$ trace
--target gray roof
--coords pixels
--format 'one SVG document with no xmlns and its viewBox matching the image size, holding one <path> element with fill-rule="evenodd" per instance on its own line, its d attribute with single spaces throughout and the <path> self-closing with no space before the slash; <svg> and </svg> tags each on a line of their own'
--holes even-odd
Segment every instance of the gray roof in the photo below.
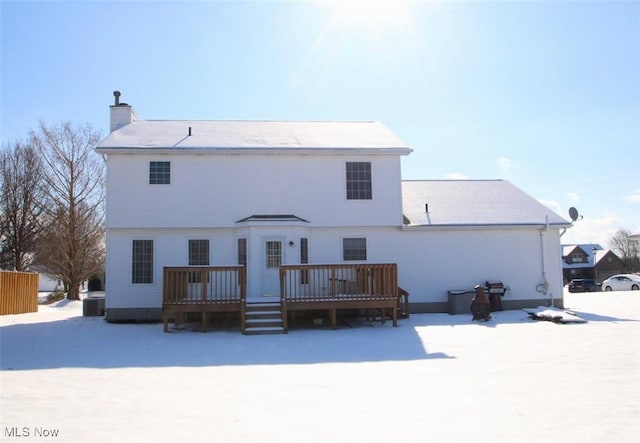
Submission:
<svg viewBox="0 0 640 443">
<path fill-rule="evenodd" d="M 301 150 L 322 150 L 367 149 L 382 153 L 389 152 L 404 155 L 411 153 L 411 149 L 380 122 L 324 122 L 292 121 L 212 121 L 190 120 L 136 120 L 112 132 L 98 145 L 97 152 L 149 149 L 159 149 L 179 152 L 189 150 Z"/>
<path fill-rule="evenodd" d="M 256 221 L 266 221 L 281 222 L 285 221 L 302 222 L 309 223 L 309 221 L 295 215 L 291 214 L 255 214 L 237 221 L 235 223 L 240 223 Z"/>
<path fill-rule="evenodd" d="M 506 226 L 545 225 L 548 217 L 548 224 L 554 226 L 570 226 L 569 222 L 506 180 L 409 180 L 402 182 L 403 206 L 403 213 L 410 222 L 409 226 Z M 428 205 L 428 211 L 424 205 Z"/>
</svg>

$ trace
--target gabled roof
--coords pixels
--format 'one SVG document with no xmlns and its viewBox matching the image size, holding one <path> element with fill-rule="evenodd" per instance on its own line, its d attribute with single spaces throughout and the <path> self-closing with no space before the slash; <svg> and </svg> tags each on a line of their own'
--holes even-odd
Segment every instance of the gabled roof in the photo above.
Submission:
<svg viewBox="0 0 640 443">
<path fill-rule="evenodd" d="M 574 252 L 577 247 L 589 257 L 591 257 L 592 252 L 594 249 L 598 251 L 602 251 L 605 249 L 599 244 L 562 244 L 562 256 L 564 257 Z"/>
<path fill-rule="evenodd" d="M 593 250 L 599 251 L 595 254 L 598 259 L 605 255 L 600 252 L 604 251 L 602 247 L 598 244 L 566 244 L 562 246 L 562 265 L 563 269 L 570 269 L 593 268 Z M 585 254 L 586 260 L 585 262 L 568 263 L 565 258 L 577 251 Z"/>
<path fill-rule="evenodd" d="M 619 259 L 615 252 L 609 249 L 604 249 L 600 244 L 571 244 L 569 245 L 562 245 L 562 258 L 566 257 L 577 249 L 579 249 L 587 256 L 586 262 L 580 263 L 568 263 L 563 260 L 562 265 L 564 269 L 592 268 L 594 264 L 594 259 L 593 254 L 595 249 L 596 256 L 595 260 L 598 264 L 608 256 L 611 255 Z"/>
<path fill-rule="evenodd" d="M 282 150 L 312 150 L 316 151 L 355 150 L 366 149 L 381 153 L 409 154 L 412 150 L 380 122 L 319 122 L 297 121 L 210 121 L 188 120 L 136 120 L 112 132 L 97 147 L 97 152 L 113 152 L 129 150 L 168 150 L 174 152 L 194 151 L 261 150 L 275 151 Z"/>
<path fill-rule="evenodd" d="M 410 180 L 402 182 L 403 206 L 403 213 L 410 222 L 409 226 L 451 227 L 458 226 L 507 226 L 544 225 L 548 222 L 551 226 L 570 226 L 569 222 L 509 182 L 502 180 Z"/>
</svg>

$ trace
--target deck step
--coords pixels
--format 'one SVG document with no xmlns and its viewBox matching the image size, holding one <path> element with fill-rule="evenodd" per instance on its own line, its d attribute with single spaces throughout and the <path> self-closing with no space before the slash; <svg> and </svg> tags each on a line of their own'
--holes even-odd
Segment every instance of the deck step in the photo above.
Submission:
<svg viewBox="0 0 640 443">
<path fill-rule="evenodd" d="M 246 335 L 259 335 L 280 334 L 284 334 L 285 332 L 283 326 L 266 326 L 264 327 L 246 327 L 244 333 Z"/>
<path fill-rule="evenodd" d="M 248 335 L 275 334 L 282 334 L 286 332 L 283 326 L 282 313 L 282 307 L 280 302 L 267 302 L 263 301 L 253 302 L 247 301 L 245 308 L 244 329 L 243 334 Z"/>
<path fill-rule="evenodd" d="M 252 327 L 271 326 L 275 326 L 282 327 L 282 318 L 268 318 L 266 319 L 246 319 L 246 327 Z"/>
<path fill-rule="evenodd" d="M 280 310 L 282 304 L 278 303 L 247 303 L 246 306 L 247 309 L 257 310 L 272 309 L 276 310 Z"/>
<path fill-rule="evenodd" d="M 261 310 L 257 311 L 246 311 L 246 315 L 247 317 L 252 316 L 250 317 L 268 316 L 281 317 L 282 313 L 280 310 L 274 310 L 264 311 Z"/>
</svg>

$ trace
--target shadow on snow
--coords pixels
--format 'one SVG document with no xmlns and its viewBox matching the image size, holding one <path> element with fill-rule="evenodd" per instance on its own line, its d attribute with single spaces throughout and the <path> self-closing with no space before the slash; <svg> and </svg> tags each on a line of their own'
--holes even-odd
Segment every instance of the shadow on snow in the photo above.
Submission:
<svg viewBox="0 0 640 443">
<path fill-rule="evenodd" d="M 413 325 L 404 319 L 396 329 L 388 322 L 384 325 L 372 322 L 359 324 L 354 328 L 330 329 L 291 329 L 289 334 L 260 336 L 244 336 L 238 330 L 212 331 L 205 333 L 186 330 L 172 333 L 162 333 L 162 324 L 111 324 L 97 317 L 73 317 L 50 322 L 7 325 L 0 329 L 0 361 L 2 370 L 19 370 L 69 368 L 194 367 L 232 365 L 262 365 L 369 362 L 453 358 L 442 353 L 428 353 Z"/>
<path fill-rule="evenodd" d="M 383 326 L 379 322 L 357 321 L 350 326 L 343 323 L 337 331 L 326 328 L 308 328 L 292 329 L 286 335 L 248 336 L 240 334 L 239 330 L 215 330 L 205 333 L 188 331 L 162 333 L 162 324 L 109 324 L 101 318 L 77 316 L 56 321 L 7 325 L 0 329 L 0 368 L 4 370 L 18 370 L 72 368 L 197 367 L 235 365 L 264 365 L 374 362 L 456 358 L 441 352 L 430 353 L 428 347 L 428 333 L 430 327 L 494 328 L 506 324 L 520 324 L 524 326 L 539 323 L 530 319 L 524 311 L 500 311 L 492 313 L 492 319 L 486 322 L 471 320 L 471 315 L 428 314 L 414 315 L 409 319 L 400 320 L 397 328 L 392 327 L 390 320 Z M 581 312 L 572 311 L 589 322 L 603 321 L 610 322 L 636 321 Z"/>
</svg>

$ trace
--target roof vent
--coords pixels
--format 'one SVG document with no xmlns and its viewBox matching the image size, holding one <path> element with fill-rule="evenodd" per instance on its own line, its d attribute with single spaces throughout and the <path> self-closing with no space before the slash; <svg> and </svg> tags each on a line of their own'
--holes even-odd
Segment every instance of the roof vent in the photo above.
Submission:
<svg viewBox="0 0 640 443">
<path fill-rule="evenodd" d="M 190 125 L 188 128 L 188 136 L 191 136 L 192 134 L 192 128 Z"/>
<path fill-rule="evenodd" d="M 428 203 L 425 203 L 425 212 L 428 213 L 429 213 L 429 207 Z"/>
<path fill-rule="evenodd" d="M 119 106 L 120 104 L 120 100 L 121 92 L 116 90 L 116 91 L 113 92 L 113 94 L 115 98 L 115 106 Z"/>
</svg>

